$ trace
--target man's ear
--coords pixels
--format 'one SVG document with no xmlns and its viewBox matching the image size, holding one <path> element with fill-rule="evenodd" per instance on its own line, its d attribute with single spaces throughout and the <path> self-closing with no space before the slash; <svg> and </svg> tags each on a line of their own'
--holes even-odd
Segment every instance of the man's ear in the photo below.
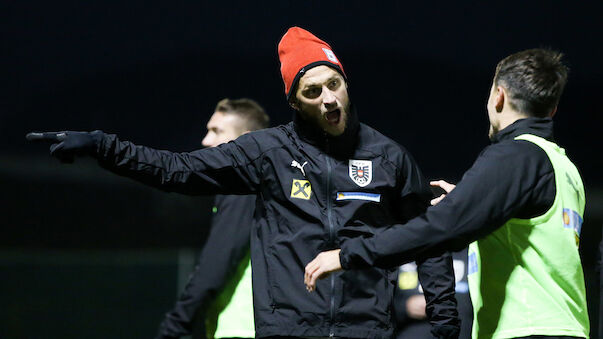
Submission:
<svg viewBox="0 0 603 339">
<path fill-rule="evenodd" d="M 555 105 L 551 112 L 550 111 L 549 117 L 552 118 L 554 117 L 557 111 L 557 107 L 559 106 Z"/>
<path fill-rule="evenodd" d="M 507 96 L 506 91 L 502 86 L 497 86 L 496 91 L 496 93 L 494 105 L 497 112 L 501 112 L 504 108 L 505 100 L 507 100 Z"/>
</svg>

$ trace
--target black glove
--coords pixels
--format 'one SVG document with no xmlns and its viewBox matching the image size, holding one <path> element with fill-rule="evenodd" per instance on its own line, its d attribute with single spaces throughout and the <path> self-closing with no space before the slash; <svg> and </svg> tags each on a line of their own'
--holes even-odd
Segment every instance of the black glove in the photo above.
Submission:
<svg viewBox="0 0 603 339">
<path fill-rule="evenodd" d="M 26 139 L 29 141 L 44 142 L 49 142 L 53 144 L 50 147 L 50 154 L 58 159 L 62 162 L 69 163 L 73 162 L 75 156 L 92 155 L 92 156 L 96 155 L 100 143 L 104 134 L 102 131 L 97 130 L 92 132 L 77 132 L 73 131 L 51 132 L 31 132 L 26 135 Z"/>
</svg>

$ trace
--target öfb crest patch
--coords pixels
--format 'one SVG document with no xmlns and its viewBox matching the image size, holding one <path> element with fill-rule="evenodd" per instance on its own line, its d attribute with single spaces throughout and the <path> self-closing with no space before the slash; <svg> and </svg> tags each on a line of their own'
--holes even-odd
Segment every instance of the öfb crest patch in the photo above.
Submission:
<svg viewBox="0 0 603 339">
<path fill-rule="evenodd" d="M 370 184 L 372 180 L 372 161 L 368 160 L 357 160 L 349 159 L 349 175 L 352 180 L 359 186 L 364 187 Z"/>
</svg>

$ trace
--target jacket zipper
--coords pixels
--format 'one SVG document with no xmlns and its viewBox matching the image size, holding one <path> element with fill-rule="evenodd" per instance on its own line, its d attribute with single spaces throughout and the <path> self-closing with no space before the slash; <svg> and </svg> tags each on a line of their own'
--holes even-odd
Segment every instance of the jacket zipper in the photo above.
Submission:
<svg viewBox="0 0 603 339">
<path fill-rule="evenodd" d="M 328 139 L 326 145 L 327 154 L 325 154 L 327 167 L 327 217 L 329 225 L 329 239 L 330 245 L 334 245 L 334 228 L 332 220 L 332 211 L 331 188 L 331 179 L 332 171 L 330 159 L 328 155 L 329 149 Z M 334 312 L 335 314 L 334 295 L 335 279 L 334 274 L 331 274 L 330 279 L 331 290 L 330 297 L 330 332 L 329 336 L 334 338 Z"/>
</svg>

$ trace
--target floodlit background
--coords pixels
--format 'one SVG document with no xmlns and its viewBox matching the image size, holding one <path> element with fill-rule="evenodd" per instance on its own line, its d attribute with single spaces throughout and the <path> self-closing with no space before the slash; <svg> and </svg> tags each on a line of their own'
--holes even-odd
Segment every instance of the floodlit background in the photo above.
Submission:
<svg viewBox="0 0 603 339">
<path fill-rule="evenodd" d="M 277 55 L 277 42 L 289 26 L 300 25 L 331 44 L 349 76 L 352 100 L 358 106 L 360 119 L 409 148 L 428 178 L 458 181 L 488 141 L 485 103 L 496 63 L 508 54 L 532 47 L 550 47 L 565 52 L 572 73 L 556 117 L 556 138 L 581 170 L 587 191 L 587 209 L 582 234 L 581 249 L 588 287 L 593 339 L 597 338 L 599 289 L 595 265 L 603 218 L 603 186 L 601 146 L 603 74 L 603 5 L 602 1 L 400 2 L 373 4 L 368 1 L 296 1 L 238 2 L 216 1 L 6 1 L 0 7 L 0 338 L 152 338 L 165 311 L 171 307 L 205 239 L 213 199 L 164 193 L 103 171 L 87 158 L 65 166 L 48 155 L 46 146 L 25 143 L 24 135 L 31 130 L 105 130 L 140 144 L 177 151 L 199 149 L 207 121 L 218 99 L 248 97 L 258 100 L 270 113 L 274 125 L 290 121 L 292 113 L 285 100 Z"/>
</svg>

